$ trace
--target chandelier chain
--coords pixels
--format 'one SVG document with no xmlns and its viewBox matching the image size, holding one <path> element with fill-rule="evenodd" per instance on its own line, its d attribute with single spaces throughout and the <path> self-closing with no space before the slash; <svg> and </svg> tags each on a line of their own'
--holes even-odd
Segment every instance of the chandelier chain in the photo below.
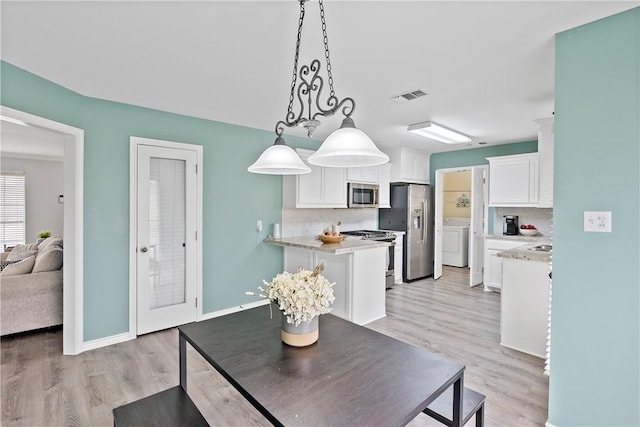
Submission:
<svg viewBox="0 0 640 427">
<path fill-rule="evenodd" d="M 295 88 L 297 81 L 298 66 L 299 52 L 301 43 L 301 39 L 303 23 L 305 14 L 305 9 L 304 4 L 306 0 L 300 0 L 300 12 L 298 26 L 296 46 L 295 53 L 291 86 L 288 109 L 288 113 L 292 113 L 293 109 L 293 105 L 295 92 Z"/>
<path fill-rule="evenodd" d="M 330 92 L 331 97 L 335 96 L 335 92 L 333 84 L 333 79 L 332 75 L 330 57 L 328 43 L 328 38 L 326 28 L 325 12 L 324 11 L 323 0 L 319 0 L 320 15 L 321 19 L 323 38 L 324 47 L 325 51 L 326 65 L 328 76 L 328 81 Z"/>
</svg>

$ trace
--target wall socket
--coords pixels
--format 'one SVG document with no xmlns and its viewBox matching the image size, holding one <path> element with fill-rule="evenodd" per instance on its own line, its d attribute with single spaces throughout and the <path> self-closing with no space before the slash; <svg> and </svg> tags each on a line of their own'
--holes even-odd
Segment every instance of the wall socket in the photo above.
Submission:
<svg viewBox="0 0 640 427">
<path fill-rule="evenodd" d="M 261 232 L 263 228 L 263 225 L 262 220 L 257 220 L 256 225 L 256 230 L 259 232 Z"/>
<path fill-rule="evenodd" d="M 611 219 L 612 215 L 611 211 L 584 211 L 584 232 L 611 232 L 612 228 Z"/>
</svg>

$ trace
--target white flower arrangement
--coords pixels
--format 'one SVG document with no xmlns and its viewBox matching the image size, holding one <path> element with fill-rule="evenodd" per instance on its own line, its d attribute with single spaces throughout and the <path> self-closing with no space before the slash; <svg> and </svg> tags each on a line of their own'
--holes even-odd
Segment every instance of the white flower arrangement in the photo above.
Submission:
<svg viewBox="0 0 640 427">
<path fill-rule="evenodd" d="M 335 300 L 333 287 L 336 283 L 330 283 L 325 277 L 320 274 L 325 265 L 321 264 L 311 271 L 300 268 L 296 273 L 283 272 L 275 276 L 271 282 L 263 281 L 267 288 L 257 287 L 260 291 L 259 296 L 265 298 L 276 304 L 286 317 L 288 323 L 298 326 L 303 322 L 309 322 L 317 315 L 331 312 L 331 305 Z M 257 295 L 253 292 L 246 292 L 247 295 Z"/>
</svg>

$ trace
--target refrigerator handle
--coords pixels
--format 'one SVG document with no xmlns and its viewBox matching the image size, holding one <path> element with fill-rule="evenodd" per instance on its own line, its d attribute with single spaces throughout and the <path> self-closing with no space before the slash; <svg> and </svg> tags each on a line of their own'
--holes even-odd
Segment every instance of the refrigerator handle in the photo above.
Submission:
<svg viewBox="0 0 640 427">
<path fill-rule="evenodd" d="M 424 201 L 422 203 L 422 240 L 425 241 L 427 237 L 426 235 L 427 223 L 427 216 L 428 212 L 427 203 L 428 202 Z"/>
</svg>

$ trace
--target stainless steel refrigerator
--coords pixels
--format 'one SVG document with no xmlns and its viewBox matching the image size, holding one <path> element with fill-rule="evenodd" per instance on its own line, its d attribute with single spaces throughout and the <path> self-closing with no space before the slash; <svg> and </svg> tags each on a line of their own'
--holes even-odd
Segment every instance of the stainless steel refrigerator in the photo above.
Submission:
<svg viewBox="0 0 640 427">
<path fill-rule="evenodd" d="M 390 191 L 391 208 L 379 208 L 379 228 L 405 232 L 403 243 L 403 281 L 407 282 L 423 278 L 433 274 L 434 265 L 433 260 L 434 243 L 433 234 L 433 195 L 429 185 L 402 183 L 391 183 Z"/>
</svg>

